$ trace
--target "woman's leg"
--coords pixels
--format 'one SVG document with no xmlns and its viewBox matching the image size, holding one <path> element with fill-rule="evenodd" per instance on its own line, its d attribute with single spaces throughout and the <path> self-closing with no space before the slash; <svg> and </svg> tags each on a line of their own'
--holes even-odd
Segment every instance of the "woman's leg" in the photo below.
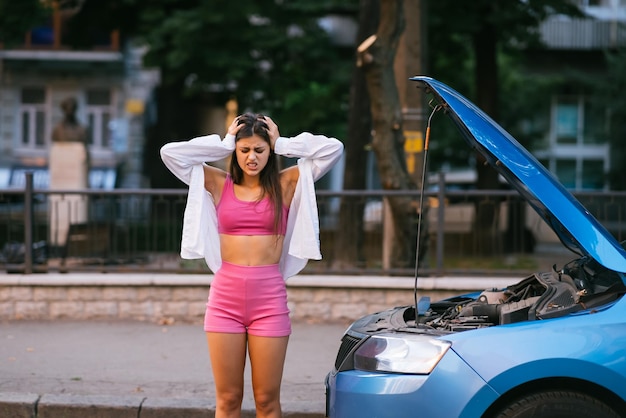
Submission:
<svg viewBox="0 0 626 418">
<path fill-rule="evenodd" d="M 216 418 L 239 418 L 241 415 L 241 407 L 243 396 L 244 376 L 244 372 L 246 357 L 246 345 L 247 335 L 240 333 L 226 333 L 206 332 L 212 369 L 214 377 L 216 392 Z"/>
<path fill-rule="evenodd" d="M 289 337 L 264 337 L 248 335 L 248 347 L 251 364 L 252 382 L 257 414 L 257 418 L 271 418 L 281 417 L 280 395 L 280 391 L 284 365 Z"/>
</svg>

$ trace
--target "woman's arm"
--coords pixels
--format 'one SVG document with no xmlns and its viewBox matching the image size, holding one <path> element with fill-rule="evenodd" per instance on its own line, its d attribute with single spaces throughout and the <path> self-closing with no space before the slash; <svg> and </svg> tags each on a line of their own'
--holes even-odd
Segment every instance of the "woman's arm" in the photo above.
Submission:
<svg viewBox="0 0 626 418">
<path fill-rule="evenodd" d="M 295 137 L 291 138 L 280 137 L 277 125 L 270 117 L 266 116 L 265 119 L 268 125 L 268 132 L 271 142 L 271 146 L 276 154 L 292 158 L 304 158 L 310 160 L 313 164 L 313 178 L 315 182 L 333 167 L 332 166 L 340 159 L 344 149 L 343 145 L 339 140 L 321 135 L 316 135 L 306 132 L 302 133 Z M 297 170 L 290 170 L 295 172 L 295 178 L 297 181 Z"/>
<path fill-rule="evenodd" d="M 219 161 L 229 156 L 235 148 L 234 135 L 226 135 L 223 142 L 218 134 L 205 136 L 197 137 L 187 141 L 173 142 L 166 144 L 161 148 L 160 153 L 162 159 L 167 168 L 183 182 L 189 185 L 192 167 L 207 162 Z"/>
<path fill-rule="evenodd" d="M 316 135 L 306 132 L 291 138 L 280 137 L 276 139 L 274 147 L 275 153 L 281 155 L 288 157 L 306 159 L 312 162 L 313 168 L 313 180 L 316 181 L 329 171 L 333 166 L 341 157 L 344 148 L 342 143 L 339 140 L 321 135 Z"/>
<path fill-rule="evenodd" d="M 207 162 L 219 161 L 231 155 L 235 148 L 235 137 L 242 125 L 237 124 L 239 119 L 237 116 L 232 122 L 223 141 L 221 140 L 220 136 L 215 134 L 206 136 L 197 137 L 187 141 L 173 142 L 166 144 L 161 148 L 160 153 L 162 160 L 169 170 L 185 183 L 189 185 L 192 167 Z M 210 171 L 205 169 L 205 174 Z"/>
</svg>

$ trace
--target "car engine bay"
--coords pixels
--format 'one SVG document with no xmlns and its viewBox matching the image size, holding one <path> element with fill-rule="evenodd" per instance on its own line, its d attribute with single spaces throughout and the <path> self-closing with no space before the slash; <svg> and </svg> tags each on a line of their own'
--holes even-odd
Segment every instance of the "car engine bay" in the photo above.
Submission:
<svg viewBox="0 0 626 418">
<path fill-rule="evenodd" d="M 562 269 L 558 270 L 554 266 L 552 271 L 536 273 L 515 284 L 503 289 L 489 289 L 482 292 L 477 296 L 461 296 L 431 303 L 426 309 L 420 308 L 418 318 L 419 328 L 426 327 L 442 331 L 455 332 L 531 320 L 537 320 L 553 318 L 579 311 L 599 307 L 617 299 L 626 293 L 626 288 L 619 273 L 607 269 L 588 257 L 582 257 L 566 264 Z M 404 319 L 407 326 L 411 323 L 415 326 L 415 307 L 410 307 L 404 311 Z"/>
</svg>

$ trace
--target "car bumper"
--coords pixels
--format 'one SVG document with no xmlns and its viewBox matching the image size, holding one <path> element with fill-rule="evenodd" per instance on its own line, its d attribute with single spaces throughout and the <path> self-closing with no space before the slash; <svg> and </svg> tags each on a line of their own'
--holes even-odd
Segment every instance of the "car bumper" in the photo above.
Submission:
<svg viewBox="0 0 626 418">
<path fill-rule="evenodd" d="M 390 418 L 409 417 L 413 418 L 442 416 L 449 417 L 478 417 L 497 399 L 498 394 L 492 389 L 450 349 L 430 375 L 415 375 L 367 372 L 354 370 L 328 374 L 326 378 L 326 392 L 327 416 L 334 418 L 361 418 L 365 417 Z"/>
</svg>

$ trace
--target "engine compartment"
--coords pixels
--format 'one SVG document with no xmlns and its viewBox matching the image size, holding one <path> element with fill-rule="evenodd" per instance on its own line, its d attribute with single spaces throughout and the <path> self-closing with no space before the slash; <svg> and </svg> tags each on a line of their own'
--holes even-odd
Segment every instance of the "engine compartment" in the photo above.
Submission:
<svg viewBox="0 0 626 418">
<path fill-rule="evenodd" d="M 605 268 L 589 257 L 583 257 L 567 263 L 560 271 L 554 266 L 552 271 L 536 273 L 515 284 L 503 289 L 488 289 L 475 296 L 462 296 L 431 303 L 426 309 L 420 308 L 417 323 L 422 326 L 447 332 L 456 332 L 524 321 L 554 318 L 582 310 L 591 309 L 607 304 L 621 297 L 626 291 L 621 274 Z M 411 307 L 404 312 L 406 324 L 415 323 L 415 308 Z"/>
</svg>

